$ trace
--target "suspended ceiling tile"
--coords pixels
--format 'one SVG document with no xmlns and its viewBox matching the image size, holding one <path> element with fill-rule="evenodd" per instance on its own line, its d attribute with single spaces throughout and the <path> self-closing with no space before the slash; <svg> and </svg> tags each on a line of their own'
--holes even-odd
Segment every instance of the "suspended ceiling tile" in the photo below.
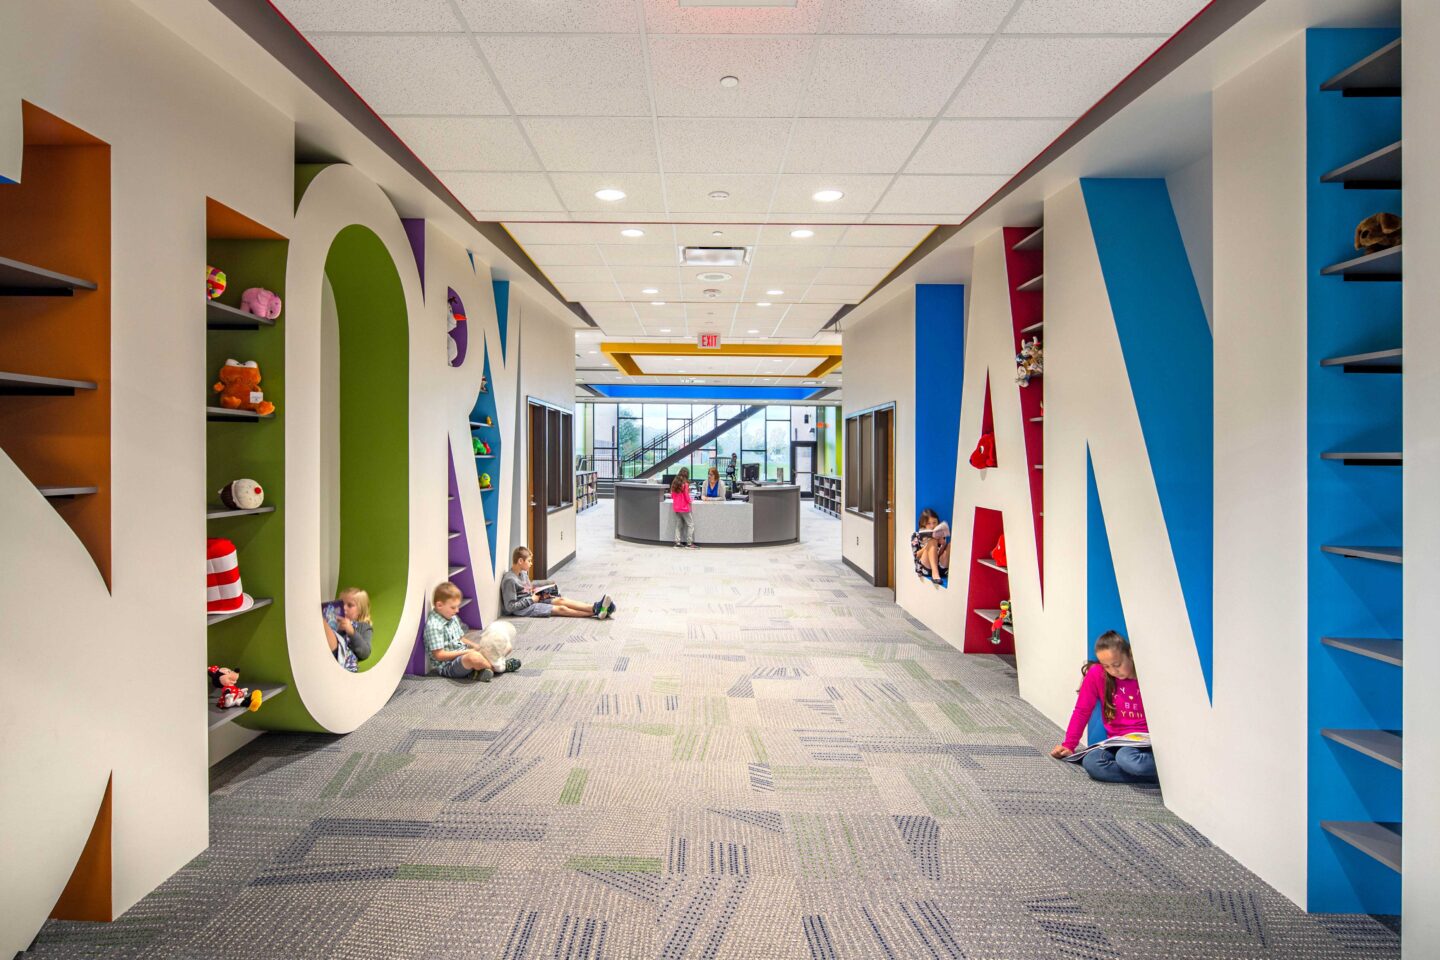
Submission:
<svg viewBox="0 0 1440 960">
<path fill-rule="evenodd" d="M 677 265 L 678 255 L 674 245 L 645 244 L 632 246 L 602 244 L 600 249 L 607 263 L 616 266 L 624 265 L 673 267 Z"/>
<path fill-rule="evenodd" d="M 889 271 L 884 269 L 848 268 L 828 267 L 819 271 L 814 283 L 820 285 L 845 284 L 863 284 L 871 287 L 880 282 Z"/>
<path fill-rule="evenodd" d="M 671 212 L 691 212 L 707 216 L 713 213 L 735 212 L 756 216 L 768 210 L 776 181 L 775 175 L 745 174 L 668 174 L 665 178 L 667 201 Z M 718 189 L 730 194 L 727 199 L 716 201 L 707 195 Z"/>
<path fill-rule="evenodd" d="M 984 47 L 983 39 L 933 38 L 827 37 L 817 41 L 820 45 L 799 114 L 810 117 L 896 117 L 931 118 L 942 109 L 961 78 Z"/>
<path fill-rule="evenodd" d="M 521 210 L 537 212 L 559 211 L 564 209 L 545 175 L 541 173 L 446 172 L 442 177 L 445 184 L 466 207 L 475 210 Z"/>
<path fill-rule="evenodd" d="M 638 318 L 632 304 L 609 301 L 600 301 L 588 300 L 581 303 L 593 317 L 598 320 L 602 318 L 609 320 L 630 320 L 638 322 Z"/>
<path fill-rule="evenodd" d="M 781 176 L 771 208 L 772 213 L 793 214 L 801 218 L 815 215 L 868 213 L 884 192 L 892 179 L 890 175 L 832 174 L 786 174 Z M 844 195 L 836 201 L 822 202 L 812 199 L 815 192 L 829 189 L 841 190 Z"/>
<path fill-rule="evenodd" d="M 852 267 L 859 268 L 884 268 L 887 272 L 908 256 L 913 247 L 908 246 L 886 247 L 849 247 L 841 245 L 835 248 L 826 266 L 838 268 Z"/>
<path fill-rule="evenodd" d="M 443 117 L 386 117 L 385 121 L 432 171 L 535 171 L 541 169 L 520 130 L 511 118 Z"/>
<path fill-rule="evenodd" d="M 816 220 L 802 220 L 796 218 L 789 222 L 764 225 L 761 229 L 759 243 L 763 246 L 781 246 L 796 249 L 816 249 L 834 245 L 839 242 L 848 226 L 826 224 Z M 796 238 L 791 236 L 792 232 L 801 228 L 812 230 L 814 235 L 807 238 Z"/>
<path fill-rule="evenodd" d="M 928 120 L 802 118 L 795 120 L 784 162 L 784 173 L 858 173 L 891 174 L 903 165 L 930 125 Z"/>
<path fill-rule="evenodd" d="M 543 271 L 550 281 L 558 286 L 575 283 L 597 283 L 614 284 L 609 267 L 602 265 L 597 266 L 569 265 L 561 266 L 554 265 L 542 267 Z"/>
<path fill-rule="evenodd" d="M 682 7 L 674 0 L 644 0 L 647 31 L 653 34 L 678 33 L 707 34 L 753 34 L 813 33 L 820 25 L 824 0 L 797 0 L 793 6 L 777 7 Z"/>
<path fill-rule="evenodd" d="M 934 128 L 906 167 L 905 172 L 913 174 L 996 174 L 1009 176 L 1029 162 L 1066 129 L 1072 121 L 1065 119 L 960 119 L 940 121 Z"/>
<path fill-rule="evenodd" d="M 411 0 L 405 3 L 396 3 L 392 0 L 277 0 L 275 5 L 294 26 L 309 36 L 329 30 L 384 33 L 401 32 L 439 32 L 464 30 L 463 26 L 452 13 L 448 0 Z"/>
<path fill-rule="evenodd" d="M 382 115 L 410 114 L 475 115 L 504 116 L 509 112 L 467 37 L 460 35 L 350 35 L 316 34 L 311 38 L 315 47 L 376 112 Z M 444 71 L 420 70 L 416 64 L 445 63 Z"/>
<path fill-rule="evenodd" d="M 478 38 L 484 52 L 516 113 L 524 115 L 591 116 L 645 116 L 651 114 L 638 36 L 488 35 Z"/>
<path fill-rule="evenodd" d="M 827 0 L 826 33 L 847 34 L 973 34 L 991 33 L 998 29 L 1013 4 L 1013 0 L 950 0 L 944 3 L 933 0 Z"/>
<path fill-rule="evenodd" d="M 748 288 L 753 299 L 765 299 L 779 301 L 790 301 L 798 298 L 819 272 L 819 266 L 796 266 L 785 268 L 752 268 L 747 278 Z M 784 290 L 783 294 L 771 294 L 767 292 L 772 289 Z"/>
<path fill-rule="evenodd" d="M 654 174 L 632 173 L 551 173 L 551 179 L 566 208 L 576 213 L 603 215 L 606 219 L 645 220 L 641 213 L 665 209 L 660 178 Z M 627 195 L 618 201 L 604 201 L 595 196 L 596 191 L 617 187 Z"/>
<path fill-rule="evenodd" d="M 639 26 L 634 0 L 511 0 L 458 0 L 459 7 L 470 29 L 478 33 L 635 33 Z M 412 1 L 404 0 L 401 7 Z"/>
<path fill-rule="evenodd" d="M 955 176 L 901 175 L 876 207 L 877 213 L 956 215 L 968 215 L 1010 179 L 1005 176 Z"/>
<path fill-rule="evenodd" d="M 785 318 L 785 322 L 802 321 L 817 321 L 822 323 L 829 320 L 837 308 L 836 304 L 820 303 L 803 303 L 790 306 Z"/>
<path fill-rule="evenodd" d="M 840 242 L 841 246 L 904 246 L 915 247 L 931 232 L 931 228 L 905 225 L 877 225 L 868 224 L 851 226 Z"/>
<path fill-rule="evenodd" d="M 659 123 L 661 152 L 667 173 L 754 173 L 773 174 L 779 170 L 791 124 L 791 119 L 735 118 L 660 118 Z"/>
<path fill-rule="evenodd" d="M 677 266 L 648 266 L 614 265 L 610 269 L 616 282 L 637 289 L 654 286 L 669 285 L 678 287 L 682 277 Z"/>
<path fill-rule="evenodd" d="M 824 265 L 829 256 L 830 248 L 825 246 L 802 248 L 779 246 L 758 246 L 753 252 L 752 271 L 759 277 L 769 277 L 784 276 L 783 271 L 790 267 L 818 269 Z"/>
<path fill-rule="evenodd" d="M 663 224 L 669 215 L 663 212 L 638 210 L 628 211 L 607 211 L 591 210 L 575 212 L 573 218 L 578 221 L 593 221 L 599 229 L 612 232 L 617 229 L 623 229 L 634 223 L 641 223 L 648 232 L 651 226 L 657 223 Z"/>
<path fill-rule="evenodd" d="M 476 219 L 482 222 L 504 222 L 507 227 L 513 223 L 519 221 L 565 222 L 570 220 L 570 215 L 563 211 L 528 211 L 504 210 L 500 211 L 471 208 L 470 212 Z"/>
<path fill-rule="evenodd" d="M 1081 115 L 1159 46 L 1164 38 L 1063 38 L 1003 37 L 996 39 L 945 114 L 950 117 L 1071 117 Z"/>
<path fill-rule="evenodd" d="M 758 242 L 760 227 L 756 224 L 712 223 L 708 224 L 676 224 L 675 229 L 676 244 L 699 246 L 742 246 L 753 245 Z M 712 236 L 717 229 L 723 235 L 719 237 Z"/>
<path fill-rule="evenodd" d="M 580 281 L 576 282 L 556 282 L 556 286 L 565 297 L 567 301 L 617 301 L 623 299 L 612 281 L 595 281 L 589 282 Z"/>
<path fill-rule="evenodd" d="M 694 308 L 712 302 L 736 302 L 740 300 L 744 291 L 743 284 L 735 282 L 717 282 L 713 283 L 694 280 L 690 280 L 682 283 L 682 293 L 693 314 Z M 714 290 L 719 292 L 713 298 L 705 296 L 705 290 Z"/>
<path fill-rule="evenodd" d="M 679 283 L 658 283 L 648 282 L 642 283 L 625 283 L 617 282 L 617 286 L 620 290 L 623 298 L 642 307 L 652 302 L 659 301 L 668 303 L 673 302 L 677 303 L 683 301 L 683 290 Z M 659 292 L 651 294 L 642 293 L 646 289 L 653 289 Z"/>
<path fill-rule="evenodd" d="M 553 218 L 548 222 L 520 222 L 520 217 L 506 222 L 504 226 L 516 241 L 524 246 L 531 244 L 562 245 L 573 245 L 593 243 L 594 239 L 590 233 L 591 225 L 582 223 L 556 222 Z"/>
<path fill-rule="evenodd" d="M 686 309 L 683 303 L 668 302 L 663 306 L 654 306 L 648 303 L 635 303 L 635 311 L 641 322 L 647 325 L 658 323 L 669 325 L 673 322 L 683 321 L 686 316 Z"/>
<path fill-rule="evenodd" d="M 1139 33 L 1172 34 L 1208 4 L 1209 0 L 1022 0 L 1005 29 L 1010 33 Z"/>
<path fill-rule="evenodd" d="M 604 261 L 598 248 L 592 244 L 528 244 L 522 244 L 525 251 L 535 263 L 543 267 L 558 266 L 590 266 L 603 265 Z"/>
<path fill-rule="evenodd" d="M 526 117 L 521 121 L 545 169 L 555 172 L 655 172 L 658 168 L 653 123 L 649 117 Z"/>
<path fill-rule="evenodd" d="M 651 36 L 649 40 L 652 78 L 658 116 L 670 117 L 793 117 L 805 78 L 812 38 L 806 37 L 719 37 Z M 720 77 L 733 74 L 741 82 L 731 89 L 720 86 Z"/>
<path fill-rule="evenodd" d="M 836 303 L 852 303 L 857 302 L 872 290 L 873 284 L 864 284 L 826 285 L 814 284 L 805 292 L 804 299 L 806 303 L 817 303 L 821 302 Z"/>
</svg>

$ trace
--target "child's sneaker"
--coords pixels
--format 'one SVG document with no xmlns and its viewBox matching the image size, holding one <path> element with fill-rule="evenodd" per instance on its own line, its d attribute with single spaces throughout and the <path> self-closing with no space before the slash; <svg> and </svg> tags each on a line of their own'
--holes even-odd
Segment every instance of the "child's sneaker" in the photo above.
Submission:
<svg viewBox="0 0 1440 960">
<path fill-rule="evenodd" d="M 618 608 L 614 601 L 609 595 L 605 595 L 603 599 L 607 607 L 609 616 L 613 617 Z"/>
<path fill-rule="evenodd" d="M 489 683 L 493 679 L 494 673 L 491 669 L 483 669 L 479 671 L 478 678 L 479 682 Z"/>
<path fill-rule="evenodd" d="M 505 665 L 506 672 L 513 672 L 518 670 L 521 668 L 522 664 L 520 660 L 516 658 L 506 658 Z"/>
<path fill-rule="evenodd" d="M 674 548 L 677 549 L 682 549 L 682 544 L 678 542 L 677 542 L 675 543 L 674 544 Z"/>
</svg>

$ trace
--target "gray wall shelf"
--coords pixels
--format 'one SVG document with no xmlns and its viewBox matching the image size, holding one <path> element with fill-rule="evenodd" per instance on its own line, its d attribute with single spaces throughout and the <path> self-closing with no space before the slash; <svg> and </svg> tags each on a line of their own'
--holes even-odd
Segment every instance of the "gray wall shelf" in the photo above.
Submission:
<svg viewBox="0 0 1440 960">
<path fill-rule="evenodd" d="M 1346 465 L 1373 466 L 1402 466 L 1402 452 L 1394 452 L 1334 451 L 1322 453 L 1321 458 L 1325 460 L 1342 462 Z"/>
<path fill-rule="evenodd" d="M 98 486 L 77 486 L 73 485 L 67 486 L 53 485 L 51 486 L 38 486 L 38 490 L 46 499 L 69 499 L 79 496 L 94 494 L 98 492 Z"/>
<path fill-rule="evenodd" d="M 76 290 L 92 291 L 97 289 L 97 284 L 91 281 L 69 276 L 19 261 L 0 257 L 0 296 L 72 296 Z"/>
<path fill-rule="evenodd" d="M 1396 666 L 1403 666 L 1403 644 L 1401 640 L 1353 638 L 1321 637 L 1321 643 L 1327 646 Z"/>
<path fill-rule="evenodd" d="M 1400 823 L 1360 821 L 1331 821 L 1321 820 L 1320 825 L 1323 830 L 1380 862 L 1396 872 L 1401 872 L 1401 854 L 1402 840 Z"/>
<path fill-rule="evenodd" d="M 1325 173 L 1320 178 L 1323 183 L 1342 183 L 1345 189 L 1398 190 L 1401 186 L 1402 142 L 1398 141 Z"/>
<path fill-rule="evenodd" d="M 993 625 L 994 620 L 1000 617 L 1001 613 L 1000 609 L 978 609 L 973 611 L 974 614 L 992 623 Z M 1013 635 L 1014 632 L 1011 625 L 1007 624 L 1001 624 L 1004 631 Z"/>
<path fill-rule="evenodd" d="M 1023 335 L 1041 330 L 1044 326 L 1044 320 L 1040 321 L 1025 327 L 1021 329 L 1020 333 Z"/>
<path fill-rule="evenodd" d="M 1043 250 L 1043 225 L 1018 241 L 1012 246 L 1012 250 L 1020 251 Z"/>
<path fill-rule="evenodd" d="M 263 327 L 274 327 L 275 320 L 257 316 L 214 300 L 207 300 L 205 305 L 206 315 L 206 326 L 208 330 L 257 330 Z"/>
<path fill-rule="evenodd" d="M 1346 729 L 1322 728 L 1320 732 L 1323 737 L 1397 769 L 1402 769 L 1403 739 L 1399 731 L 1364 729 Z"/>
<path fill-rule="evenodd" d="M 1043 290 L 1043 273 L 1031 279 L 1020 284 L 1015 288 L 1017 292 L 1037 292 Z"/>
<path fill-rule="evenodd" d="M 273 418 L 274 414 L 263 416 L 254 411 L 212 406 L 206 406 L 206 420 L 212 422 L 231 422 L 267 420 Z"/>
<path fill-rule="evenodd" d="M 1394 348 L 1385 350 L 1328 358 L 1321 361 L 1321 366 L 1341 366 L 1346 373 L 1401 373 L 1403 364 L 1403 348 Z"/>
<path fill-rule="evenodd" d="M 231 509 L 219 504 L 209 506 L 206 516 L 207 520 L 262 514 L 274 512 L 276 508 L 272 505 L 249 509 Z"/>
<path fill-rule="evenodd" d="M 208 730 L 212 731 L 219 727 L 245 716 L 253 715 L 253 712 L 244 707 L 224 708 L 217 706 L 216 701 L 219 696 L 219 691 L 212 688 L 207 696 Z M 261 692 L 261 702 L 260 709 L 263 710 L 266 702 L 288 689 L 286 684 L 247 684 L 251 690 L 258 688 Z"/>
<path fill-rule="evenodd" d="M 1363 281 L 1396 282 L 1402 279 L 1403 254 L 1401 244 L 1387 249 L 1366 254 L 1322 268 L 1321 274 L 1328 276 L 1340 276 L 1347 281 Z"/>
<path fill-rule="evenodd" d="M 1008 576 L 1008 569 L 988 558 L 977 558 L 976 562 L 980 565 L 999 572 Z"/>
<path fill-rule="evenodd" d="M 1322 552 L 1353 558 L 1366 559 L 1399 564 L 1403 562 L 1402 549 L 1397 547 L 1371 546 L 1354 546 L 1322 545 Z"/>
<path fill-rule="evenodd" d="M 97 390 L 97 382 L 30 375 L 16 373 L 0 372 L 0 396 L 73 396 L 77 390 Z"/>
<path fill-rule="evenodd" d="M 1397 39 L 1334 75 L 1319 86 L 1322 91 L 1339 91 L 1346 97 L 1398 97 L 1401 93 L 1401 39 Z"/>
<path fill-rule="evenodd" d="M 246 610 L 240 611 L 207 615 L 207 627 L 250 613 L 272 604 L 272 598 L 255 598 L 253 606 Z"/>
</svg>

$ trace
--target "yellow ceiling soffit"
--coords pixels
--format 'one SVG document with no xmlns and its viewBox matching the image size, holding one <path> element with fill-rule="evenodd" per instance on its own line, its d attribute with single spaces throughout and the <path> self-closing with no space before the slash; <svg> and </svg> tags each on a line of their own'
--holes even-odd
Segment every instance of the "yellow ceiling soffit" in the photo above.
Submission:
<svg viewBox="0 0 1440 960">
<path fill-rule="evenodd" d="M 703 349 L 693 343 L 643 342 L 601 342 L 600 347 L 601 353 L 613 362 L 617 369 L 630 376 L 675 376 L 671 374 L 650 374 L 643 371 L 635 360 L 636 356 L 705 357 L 818 358 L 819 364 L 808 373 L 787 376 L 796 379 L 812 379 L 822 377 L 840 367 L 842 363 L 842 349 L 841 345 L 740 343 L 724 344 L 718 348 Z M 708 376 L 746 377 L 751 376 L 747 374 L 713 374 Z"/>
</svg>

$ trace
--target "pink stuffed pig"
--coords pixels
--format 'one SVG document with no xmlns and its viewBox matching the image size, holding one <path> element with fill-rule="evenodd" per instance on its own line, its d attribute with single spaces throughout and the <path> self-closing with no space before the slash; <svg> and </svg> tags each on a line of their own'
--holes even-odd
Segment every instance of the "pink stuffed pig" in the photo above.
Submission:
<svg viewBox="0 0 1440 960">
<path fill-rule="evenodd" d="M 253 315 L 268 319 L 274 319 L 278 317 L 281 311 L 282 301 L 276 294 L 266 289 L 257 287 L 246 289 L 243 293 L 241 298 L 240 309 Z"/>
</svg>

